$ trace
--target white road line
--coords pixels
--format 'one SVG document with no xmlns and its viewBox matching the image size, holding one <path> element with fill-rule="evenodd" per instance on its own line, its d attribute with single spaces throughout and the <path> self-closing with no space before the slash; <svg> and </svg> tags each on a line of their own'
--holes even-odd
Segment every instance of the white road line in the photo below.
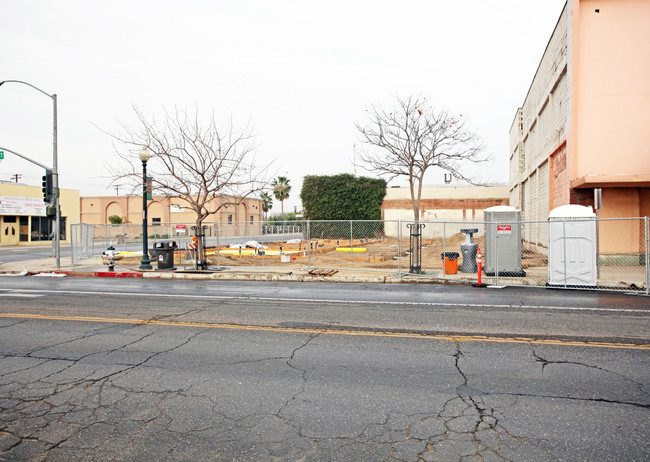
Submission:
<svg viewBox="0 0 650 462">
<path fill-rule="evenodd" d="M 77 295 L 105 295 L 110 296 L 159 298 L 163 297 L 167 298 L 215 300 L 240 300 L 286 302 L 314 303 L 349 304 L 372 304 L 406 306 L 426 306 L 460 308 L 483 308 L 524 309 L 567 311 L 581 311 L 627 313 L 642 313 L 650 315 L 650 310 L 595 307 L 578 307 L 531 305 L 480 304 L 470 303 L 415 302 L 399 301 L 353 300 L 313 299 L 267 297 L 208 295 L 150 293 L 134 293 L 95 291 L 49 290 L 25 289 L 14 289 L 16 293 L 60 294 Z"/>
<path fill-rule="evenodd" d="M 5 297 L 9 297 L 30 298 L 35 298 L 42 297 L 46 294 L 37 294 L 17 293 L 0 293 L 0 296 Z"/>
</svg>

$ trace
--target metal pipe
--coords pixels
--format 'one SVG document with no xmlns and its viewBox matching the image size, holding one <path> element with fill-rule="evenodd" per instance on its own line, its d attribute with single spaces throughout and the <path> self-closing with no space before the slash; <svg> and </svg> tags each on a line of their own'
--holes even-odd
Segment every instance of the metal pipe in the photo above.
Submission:
<svg viewBox="0 0 650 462">
<path fill-rule="evenodd" d="M 351 264 L 351 268 L 354 269 L 354 256 L 353 237 L 353 222 L 354 221 L 350 220 L 350 236 Z"/>
<path fill-rule="evenodd" d="M 402 227 L 401 229 L 402 224 L 401 220 L 397 220 L 398 231 L 397 235 L 398 239 L 398 274 L 401 274 L 402 270 L 401 266 L 402 256 Z"/>
<path fill-rule="evenodd" d="M 648 257 L 650 253 L 648 250 L 648 244 L 650 244 L 650 237 L 648 234 L 650 230 L 648 226 L 648 217 L 645 217 L 645 294 L 650 296 L 650 263 L 648 263 Z"/>
<path fill-rule="evenodd" d="M 498 234 L 499 226 L 498 222 L 496 223 L 495 234 L 495 285 L 499 286 L 498 282 L 499 266 L 499 259 L 498 242 L 499 232 Z"/>
<path fill-rule="evenodd" d="M 0 82 L 0 87 L 5 83 L 18 83 L 26 85 L 53 99 L 53 166 L 52 171 L 55 193 L 55 226 L 53 243 L 56 262 L 56 267 L 60 269 L 60 223 L 61 219 L 60 214 L 59 188 L 58 169 L 58 151 L 57 146 L 58 142 L 57 131 L 57 94 L 49 94 L 41 89 L 27 82 L 18 80 L 5 80 Z"/>
<path fill-rule="evenodd" d="M 567 246 L 566 225 L 566 220 L 567 219 L 563 220 L 563 242 L 564 264 L 564 286 L 566 289 L 567 285 Z"/>
<path fill-rule="evenodd" d="M 442 257 L 443 265 L 443 279 L 446 279 L 446 228 L 446 222 L 443 222 L 443 259 Z"/>
</svg>

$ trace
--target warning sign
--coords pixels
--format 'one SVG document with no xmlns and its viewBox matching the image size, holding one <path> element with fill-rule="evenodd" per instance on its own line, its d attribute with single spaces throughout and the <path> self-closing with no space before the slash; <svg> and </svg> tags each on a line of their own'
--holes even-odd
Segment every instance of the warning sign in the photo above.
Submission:
<svg viewBox="0 0 650 462">
<path fill-rule="evenodd" d="M 511 234 L 512 232 L 512 225 L 497 225 L 497 233 L 500 234 Z"/>
<path fill-rule="evenodd" d="M 176 227 L 176 232 L 179 234 L 185 234 L 186 232 L 186 225 L 182 224 L 177 224 Z"/>
</svg>

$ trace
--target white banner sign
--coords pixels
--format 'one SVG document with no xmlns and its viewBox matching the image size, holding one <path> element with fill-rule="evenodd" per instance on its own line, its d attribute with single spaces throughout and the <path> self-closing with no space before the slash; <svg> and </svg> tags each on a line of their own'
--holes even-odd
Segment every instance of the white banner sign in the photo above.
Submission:
<svg viewBox="0 0 650 462">
<path fill-rule="evenodd" d="M 46 206 L 42 198 L 7 196 L 0 196 L 0 215 L 13 215 L 36 216 L 46 216 Z"/>
</svg>

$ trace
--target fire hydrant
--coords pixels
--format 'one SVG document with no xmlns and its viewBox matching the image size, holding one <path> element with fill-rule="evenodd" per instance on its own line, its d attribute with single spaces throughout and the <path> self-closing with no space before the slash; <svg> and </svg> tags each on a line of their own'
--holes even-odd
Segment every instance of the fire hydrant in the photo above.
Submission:
<svg viewBox="0 0 650 462">
<path fill-rule="evenodd" d="M 111 245 L 104 251 L 102 255 L 106 256 L 105 257 L 105 262 L 108 266 L 109 271 L 114 271 L 115 265 L 115 260 L 116 260 L 115 256 L 119 254 L 119 252 L 115 250 L 115 248 Z"/>
</svg>

